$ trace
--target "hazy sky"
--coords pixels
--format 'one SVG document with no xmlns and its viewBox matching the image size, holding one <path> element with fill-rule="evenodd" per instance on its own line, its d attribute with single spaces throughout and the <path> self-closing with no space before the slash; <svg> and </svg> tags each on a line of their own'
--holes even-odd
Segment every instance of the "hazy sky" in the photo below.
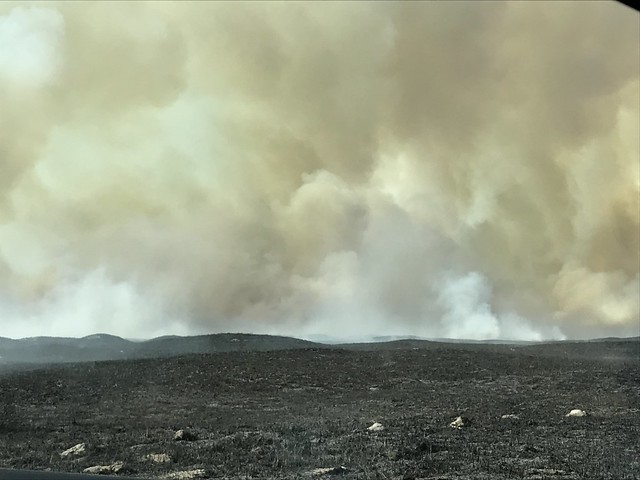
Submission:
<svg viewBox="0 0 640 480">
<path fill-rule="evenodd" d="M 232 331 L 349 336 L 408 334 L 436 337 L 544 339 L 640 334 L 640 25 L 638 12 L 612 2 L 311 2 L 289 3 L 121 2 L 1 3 L 0 8 L 0 336 L 116 334 L 128 337 Z"/>
</svg>

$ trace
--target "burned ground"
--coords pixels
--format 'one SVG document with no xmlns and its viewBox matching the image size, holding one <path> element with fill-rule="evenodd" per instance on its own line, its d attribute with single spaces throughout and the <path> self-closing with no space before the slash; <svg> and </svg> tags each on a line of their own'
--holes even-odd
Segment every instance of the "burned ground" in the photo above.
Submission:
<svg viewBox="0 0 640 480">
<path fill-rule="evenodd" d="M 370 346 L 359 350 L 318 348 L 261 352 L 228 352 L 164 358 L 69 364 L 0 372 L 0 468 L 43 469 L 78 472 L 89 466 L 125 462 L 124 474 L 156 479 L 178 471 L 203 469 L 206 478 L 292 478 L 338 474 L 345 478 L 526 479 L 631 479 L 640 477 L 640 380 L 638 342 L 604 342 L 519 346 L 418 343 Z M 83 441 L 87 450 L 81 456 L 62 458 L 59 453 Z M 177 429 L 189 429 L 197 439 L 178 443 L 172 439 Z M 471 422 L 461 429 L 451 429 L 448 424 L 461 414 Z M 579 418 L 564 417 L 573 408 L 585 409 L 590 416 Z M 169 462 L 153 462 L 149 454 L 167 454 Z M 366 428 L 376 421 L 385 426 L 383 431 L 369 432 Z M 519 418 L 500 418 L 511 413 Z"/>
</svg>

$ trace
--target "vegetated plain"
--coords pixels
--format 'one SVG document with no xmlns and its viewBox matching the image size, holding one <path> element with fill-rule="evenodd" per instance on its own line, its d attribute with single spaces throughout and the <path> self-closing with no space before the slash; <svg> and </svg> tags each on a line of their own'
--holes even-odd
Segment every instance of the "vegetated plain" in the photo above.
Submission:
<svg viewBox="0 0 640 480">
<path fill-rule="evenodd" d="M 415 340 L 331 347 L 303 343 L 290 350 L 261 349 L 49 365 L 6 365 L 0 368 L 0 468 L 12 468 L 80 472 L 91 466 L 125 462 L 120 474 L 152 478 L 179 478 L 179 472 L 191 471 L 182 478 L 223 478 L 227 479 L 332 477 L 371 479 L 640 479 L 640 339 L 625 340 L 610 339 L 596 342 L 563 342 L 535 345 L 448 344 Z M 62 458 L 59 453 L 79 443 L 86 443 L 85 453 Z M 174 441 L 174 431 L 186 428 L 196 436 L 194 441 Z M 448 424 L 461 414 L 469 420 L 462 429 L 453 429 Z M 565 417 L 574 407 L 587 411 L 587 417 Z M 378 421 L 385 429 L 373 433 L 366 428 Z M 218 337 L 225 345 L 234 338 Z M 252 336 L 239 336 L 243 345 Z M 165 454 L 163 462 L 151 454 Z M 213 346 L 216 336 L 208 337 Z"/>
</svg>

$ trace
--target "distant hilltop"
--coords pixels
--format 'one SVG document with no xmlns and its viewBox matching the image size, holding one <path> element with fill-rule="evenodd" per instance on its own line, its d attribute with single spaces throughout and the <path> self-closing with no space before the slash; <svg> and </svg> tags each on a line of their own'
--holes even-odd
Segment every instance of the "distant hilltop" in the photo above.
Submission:
<svg viewBox="0 0 640 480">
<path fill-rule="evenodd" d="M 323 345 L 308 341 L 289 337 L 266 335 L 221 333 L 217 334 L 193 336 L 164 336 L 142 341 L 128 340 L 114 335 L 104 334 L 95 334 L 80 338 L 58 337 L 32 337 L 20 339 L 12 339 L 0 337 L 0 363 L 57 363 L 145 358 L 237 351 L 262 351 L 322 347 Z"/>
<path fill-rule="evenodd" d="M 32 337 L 20 339 L 0 338 L 0 365 L 15 364 L 41 364 L 134 359 L 231 352 L 269 351 L 301 349 L 322 349 L 335 348 L 351 350 L 383 350 L 417 348 L 465 348 L 484 347 L 488 348 L 513 347 L 525 348 L 538 346 L 537 352 L 560 351 L 570 345 L 598 342 L 605 344 L 627 343 L 633 350 L 640 346 L 640 337 L 595 339 L 591 340 L 538 342 L 491 340 L 427 339 L 413 336 L 383 336 L 371 337 L 363 341 L 342 341 L 323 336 L 322 341 L 313 341 L 284 336 L 238 333 L 226 333 L 192 336 L 163 336 L 147 340 L 129 340 L 114 335 L 98 333 L 80 338 L 58 337 Z"/>
</svg>

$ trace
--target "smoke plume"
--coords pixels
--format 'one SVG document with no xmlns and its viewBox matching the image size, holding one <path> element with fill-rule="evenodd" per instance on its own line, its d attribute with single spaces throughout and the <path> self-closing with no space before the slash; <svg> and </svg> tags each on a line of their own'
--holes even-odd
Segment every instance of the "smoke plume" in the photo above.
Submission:
<svg viewBox="0 0 640 480">
<path fill-rule="evenodd" d="M 409 333 L 434 337 L 543 339 L 640 334 L 640 26 L 637 13 L 614 2 L 360 2 L 299 3 L 253 2 L 18 3 L 0 4 L 0 336 L 83 335 L 102 331 L 130 337 L 226 331 L 239 331 L 350 337 Z"/>
</svg>

